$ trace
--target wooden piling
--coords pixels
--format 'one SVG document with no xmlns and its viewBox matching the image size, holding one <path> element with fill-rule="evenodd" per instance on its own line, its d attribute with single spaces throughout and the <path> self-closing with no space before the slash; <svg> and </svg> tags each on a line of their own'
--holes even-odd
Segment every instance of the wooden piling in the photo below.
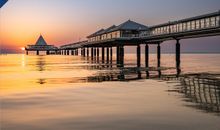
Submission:
<svg viewBox="0 0 220 130">
<path fill-rule="evenodd" d="M 145 60 L 146 74 L 146 78 L 149 78 L 150 74 L 149 73 L 149 46 L 147 43 L 145 46 Z"/>
<path fill-rule="evenodd" d="M 93 61 L 94 51 L 93 53 L 94 49 L 95 48 L 91 47 L 91 57 Z"/>
<path fill-rule="evenodd" d="M 107 55 L 106 53 L 107 59 L 107 63 L 109 63 L 109 57 L 110 59 L 109 54 L 110 56 L 109 51 L 109 47 L 105 48 L 107 49 Z"/>
<path fill-rule="evenodd" d="M 158 68 L 161 67 L 161 50 L 160 43 L 158 43 L 157 50 L 157 66 Z"/>
<path fill-rule="evenodd" d="M 89 57 L 89 47 L 87 47 L 87 57 Z"/>
<path fill-rule="evenodd" d="M 102 47 L 102 61 L 104 64 L 105 56 L 105 47 Z"/>
<path fill-rule="evenodd" d="M 181 71 L 180 66 L 181 61 L 180 60 L 180 53 L 181 53 L 179 40 L 176 40 L 176 64 L 177 74 L 179 75 Z"/>
<path fill-rule="evenodd" d="M 141 48 L 139 43 L 137 46 L 137 67 L 141 67 Z"/>
</svg>

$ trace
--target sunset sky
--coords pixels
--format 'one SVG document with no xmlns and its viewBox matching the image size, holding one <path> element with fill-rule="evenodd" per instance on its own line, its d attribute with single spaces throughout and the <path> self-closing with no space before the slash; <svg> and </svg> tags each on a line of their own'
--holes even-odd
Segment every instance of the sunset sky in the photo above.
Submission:
<svg viewBox="0 0 220 130">
<path fill-rule="evenodd" d="M 34 44 L 41 33 L 44 36 L 46 41 L 50 44 L 54 44 L 58 46 L 64 44 L 74 42 L 85 39 L 86 36 L 101 28 L 105 28 L 115 24 L 117 25 L 129 19 L 149 26 L 189 17 L 208 13 L 218 11 L 220 6 L 220 0 L 9 0 L 0 10 L 0 41 L 2 50 L 10 52 L 16 51 L 28 44 Z M 190 40 L 184 40 L 183 51 L 189 51 L 220 52 L 220 36 L 216 37 Z"/>
</svg>

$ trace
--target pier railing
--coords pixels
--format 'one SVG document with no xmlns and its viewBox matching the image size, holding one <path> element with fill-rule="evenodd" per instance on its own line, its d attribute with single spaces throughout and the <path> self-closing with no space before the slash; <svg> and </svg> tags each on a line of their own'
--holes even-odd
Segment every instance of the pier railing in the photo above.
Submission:
<svg viewBox="0 0 220 130">
<path fill-rule="evenodd" d="M 163 24 L 158 25 L 150 27 L 150 32 L 149 34 L 150 36 L 155 35 L 164 35 L 177 33 L 186 32 L 196 31 L 205 29 L 209 29 L 213 28 L 220 27 L 220 11 L 213 13 L 199 16 L 185 19 L 172 22 L 170 22 Z"/>
</svg>

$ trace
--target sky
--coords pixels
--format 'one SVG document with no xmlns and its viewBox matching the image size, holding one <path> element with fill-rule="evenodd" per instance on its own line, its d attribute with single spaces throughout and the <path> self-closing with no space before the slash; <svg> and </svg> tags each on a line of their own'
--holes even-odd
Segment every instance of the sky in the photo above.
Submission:
<svg viewBox="0 0 220 130">
<path fill-rule="evenodd" d="M 143 24 L 149 26 L 165 23 L 169 21 L 178 20 L 184 18 L 200 15 L 213 12 L 220 10 L 220 0 L 9 0 L 0 10 L 0 47 L 2 51 L 11 52 L 19 52 L 20 48 L 25 46 L 28 44 L 34 44 L 41 33 L 43 35 L 48 44 L 53 44 L 57 46 L 69 43 L 76 42 L 80 40 L 84 40 L 86 36 L 102 28 L 106 28 L 114 24 L 118 25 L 123 22 L 127 21 L 129 19 Z M 185 40 L 181 41 L 183 51 L 188 52 L 220 52 L 220 36 L 215 37 Z M 172 46 L 173 41 L 169 41 L 164 44 L 164 52 L 168 52 L 173 50 Z"/>
</svg>

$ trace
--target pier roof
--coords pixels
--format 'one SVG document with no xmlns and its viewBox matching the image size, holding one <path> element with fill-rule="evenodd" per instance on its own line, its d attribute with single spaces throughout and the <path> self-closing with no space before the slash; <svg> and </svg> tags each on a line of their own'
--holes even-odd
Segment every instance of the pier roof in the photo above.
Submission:
<svg viewBox="0 0 220 130">
<path fill-rule="evenodd" d="M 86 37 L 89 38 L 97 36 L 108 33 L 121 30 L 134 30 L 141 31 L 148 30 L 150 29 L 146 26 L 142 24 L 140 24 L 136 22 L 129 20 L 117 26 L 115 25 L 113 25 L 106 29 L 102 29 Z"/>
<path fill-rule="evenodd" d="M 103 29 L 100 29 L 100 30 L 86 37 L 89 38 L 96 36 L 100 33 L 106 30 Z"/>
<path fill-rule="evenodd" d="M 142 24 L 140 24 L 136 22 L 129 20 L 121 24 L 115 28 L 110 31 L 124 30 L 140 30 L 138 31 L 144 30 L 148 30 L 148 27 Z"/>
<path fill-rule="evenodd" d="M 40 46 L 47 46 L 47 44 L 42 35 L 41 34 L 37 41 L 35 45 Z"/>
<path fill-rule="evenodd" d="M 103 32 L 102 33 L 102 34 L 112 32 L 110 31 L 114 29 L 118 26 L 115 25 L 113 25 L 108 28 Z"/>
</svg>

